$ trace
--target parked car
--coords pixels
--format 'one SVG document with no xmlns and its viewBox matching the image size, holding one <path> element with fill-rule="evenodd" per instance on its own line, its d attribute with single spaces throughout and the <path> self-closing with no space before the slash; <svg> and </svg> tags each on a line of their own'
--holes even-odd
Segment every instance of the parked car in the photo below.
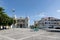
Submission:
<svg viewBox="0 0 60 40">
<path fill-rule="evenodd" d="M 7 29 L 6 26 L 0 26 L 0 30 Z"/>
<path fill-rule="evenodd" d="M 60 29 L 60 27 L 56 27 L 55 29 Z"/>
</svg>

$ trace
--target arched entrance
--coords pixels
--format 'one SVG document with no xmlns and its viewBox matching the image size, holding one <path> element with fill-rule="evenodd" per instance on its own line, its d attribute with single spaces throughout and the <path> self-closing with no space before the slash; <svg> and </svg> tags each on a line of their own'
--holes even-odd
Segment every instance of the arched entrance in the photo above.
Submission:
<svg viewBox="0 0 60 40">
<path fill-rule="evenodd" d="M 20 28 L 24 27 L 22 26 L 24 25 L 20 24 Z"/>
</svg>

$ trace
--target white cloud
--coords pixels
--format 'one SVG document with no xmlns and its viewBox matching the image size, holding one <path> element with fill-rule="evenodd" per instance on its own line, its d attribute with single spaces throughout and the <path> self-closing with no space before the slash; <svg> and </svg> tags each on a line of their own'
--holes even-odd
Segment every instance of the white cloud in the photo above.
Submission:
<svg viewBox="0 0 60 40">
<path fill-rule="evenodd" d="M 45 17 L 46 16 L 44 12 L 40 13 L 34 16 L 37 17 Z"/>
<path fill-rule="evenodd" d="M 44 12 L 40 13 L 39 13 L 33 16 L 30 17 L 34 20 L 39 20 L 44 17 L 47 17 L 46 13 Z"/>
<path fill-rule="evenodd" d="M 57 10 L 57 12 L 60 12 L 60 10 Z"/>
<path fill-rule="evenodd" d="M 42 14 L 40 14 L 36 16 L 40 17 L 44 17 L 46 15 Z"/>
</svg>

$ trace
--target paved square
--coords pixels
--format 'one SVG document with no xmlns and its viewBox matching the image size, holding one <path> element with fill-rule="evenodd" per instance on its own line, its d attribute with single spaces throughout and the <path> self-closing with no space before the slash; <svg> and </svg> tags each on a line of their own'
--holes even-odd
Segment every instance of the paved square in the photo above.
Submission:
<svg viewBox="0 0 60 40">
<path fill-rule="evenodd" d="M 26 29 L 22 28 L 16 28 L 12 29 L 2 30 L 0 32 L 0 40 L 60 40 L 60 33 L 56 32 L 48 32 L 40 29 L 40 30 L 36 32 L 31 29 L 24 28 Z"/>
</svg>

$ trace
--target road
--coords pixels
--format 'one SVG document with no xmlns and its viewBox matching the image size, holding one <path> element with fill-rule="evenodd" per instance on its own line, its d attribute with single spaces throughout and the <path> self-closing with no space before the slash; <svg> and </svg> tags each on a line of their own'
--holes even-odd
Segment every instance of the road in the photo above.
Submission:
<svg viewBox="0 0 60 40">
<path fill-rule="evenodd" d="M 13 29 L 1 30 L 0 33 L 0 40 L 60 40 L 60 33 L 58 32 L 48 32 L 44 30 L 41 30 L 41 29 L 38 31 L 33 31 L 32 29 L 22 28 L 15 28 Z"/>
</svg>

